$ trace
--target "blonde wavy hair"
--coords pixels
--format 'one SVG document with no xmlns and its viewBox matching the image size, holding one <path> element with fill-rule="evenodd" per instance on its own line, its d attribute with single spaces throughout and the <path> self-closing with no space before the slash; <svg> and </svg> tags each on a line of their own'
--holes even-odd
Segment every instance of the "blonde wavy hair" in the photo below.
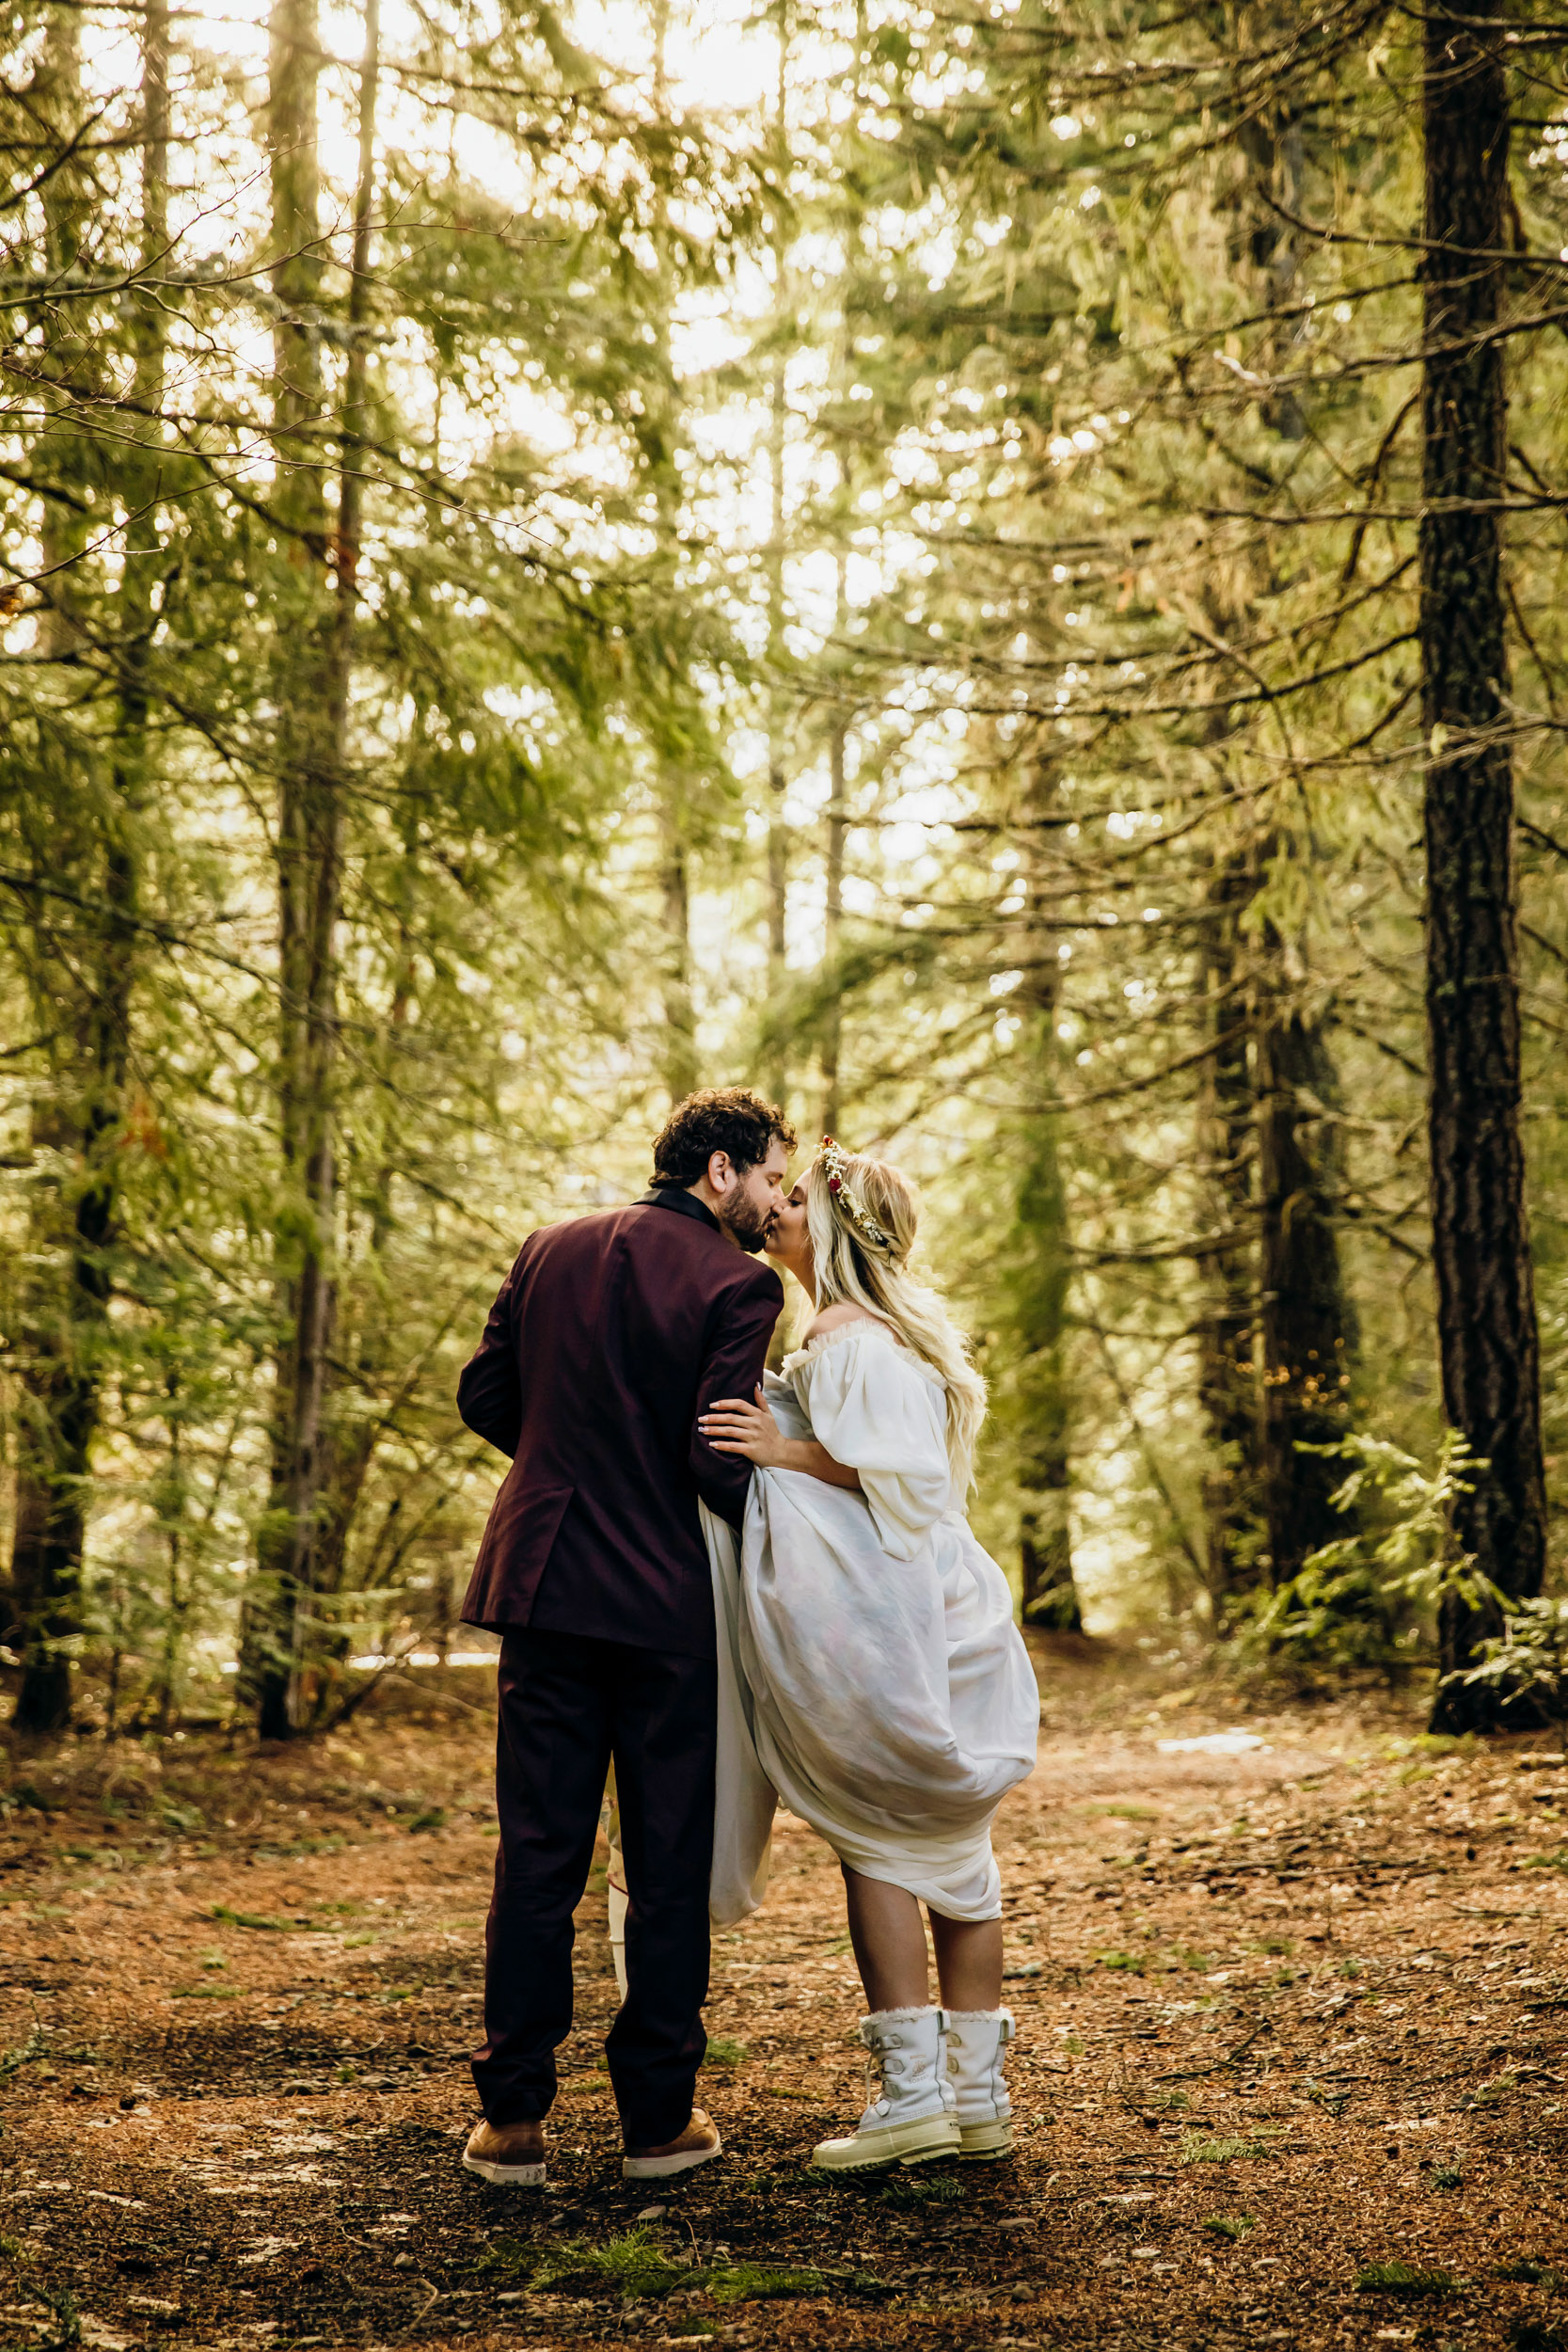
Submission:
<svg viewBox="0 0 1568 2352">
<path fill-rule="evenodd" d="M 847 1153 L 835 1164 L 842 1184 L 887 1240 L 875 1242 L 857 1224 L 848 1206 L 830 1189 L 827 1169 L 820 1159 L 809 1169 L 806 1198 L 807 1228 L 812 1248 L 817 1311 L 837 1303 L 851 1304 L 886 1323 L 919 1358 L 941 1375 L 945 1390 L 947 1452 L 958 1491 L 966 1492 L 973 1479 L 974 1453 L 987 1405 L 986 1384 L 971 1360 L 966 1341 L 936 1290 L 906 1270 L 919 1223 L 920 1204 L 914 1186 L 895 1167 L 865 1155 Z"/>
</svg>

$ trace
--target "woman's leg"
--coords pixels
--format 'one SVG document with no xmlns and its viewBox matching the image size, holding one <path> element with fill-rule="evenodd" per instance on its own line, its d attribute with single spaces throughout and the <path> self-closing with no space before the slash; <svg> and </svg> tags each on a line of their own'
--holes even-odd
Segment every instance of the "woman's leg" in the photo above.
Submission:
<svg viewBox="0 0 1568 2352">
<path fill-rule="evenodd" d="M 972 2012 L 995 2010 L 1001 2006 L 1004 1956 L 1002 1920 L 965 1922 L 946 1918 L 932 1911 L 930 1916 L 942 2004 L 949 2010 Z"/>
<path fill-rule="evenodd" d="M 874 2013 L 895 2009 L 927 2007 L 928 2000 L 928 1959 L 924 1924 L 916 1899 L 901 1888 L 863 1876 L 842 1865 L 847 1892 L 848 1921 L 855 1957 L 869 2010 Z M 997 1924 L 997 1948 L 1000 1955 L 1000 1928 Z M 996 1968 L 1000 1983 L 1000 1956 Z"/>
</svg>

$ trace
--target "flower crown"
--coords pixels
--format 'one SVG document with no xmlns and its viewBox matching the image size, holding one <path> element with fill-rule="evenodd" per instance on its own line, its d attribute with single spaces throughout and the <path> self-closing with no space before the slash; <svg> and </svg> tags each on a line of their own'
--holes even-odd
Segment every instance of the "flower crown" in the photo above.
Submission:
<svg viewBox="0 0 1568 2352">
<path fill-rule="evenodd" d="M 818 1154 L 818 1164 L 824 1168 L 829 1191 L 837 1204 L 842 1208 L 863 1237 L 874 1245 L 889 1251 L 896 1251 L 896 1240 L 874 1219 L 850 1188 L 847 1179 L 847 1155 L 834 1137 L 824 1136 Z"/>
</svg>

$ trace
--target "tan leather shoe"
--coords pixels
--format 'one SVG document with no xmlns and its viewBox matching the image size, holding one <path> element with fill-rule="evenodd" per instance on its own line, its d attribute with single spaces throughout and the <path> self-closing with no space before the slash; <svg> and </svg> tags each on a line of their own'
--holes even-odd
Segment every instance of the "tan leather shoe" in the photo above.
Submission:
<svg viewBox="0 0 1568 2352">
<path fill-rule="evenodd" d="M 540 2121 L 524 2121 L 499 2127 L 482 2120 L 470 2135 L 462 2158 L 462 2165 L 493 2185 L 507 2186 L 542 2186 L 546 2180 L 544 2131 Z"/>
<path fill-rule="evenodd" d="M 685 2130 L 677 2138 L 664 2145 L 626 2151 L 623 2168 L 625 2179 L 634 2181 L 664 2178 L 689 2170 L 716 2157 L 721 2152 L 722 2142 L 718 2129 L 705 2112 L 695 2108 Z"/>
</svg>

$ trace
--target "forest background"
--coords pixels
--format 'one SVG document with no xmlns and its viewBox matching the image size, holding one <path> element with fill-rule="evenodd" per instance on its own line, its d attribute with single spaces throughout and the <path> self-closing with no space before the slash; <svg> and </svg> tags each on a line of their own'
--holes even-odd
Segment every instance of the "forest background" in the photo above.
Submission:
<svg viewBox="0 0 1568 2352">
<path fill-rule="evenodd" d="M 1550 11 L 1078 0 L 800 1 L 405 0 L 182 8 L 164 0 L 15 0 L 5 13 L 0 386 L 0 1614 L 19 1729 L 160 1730 L 217 1714 L 277 1738 L 341 1716 L 385 1659 L 442 1652 L 499 1467 L 455 1418 L 454 1380 L 517 1241 L 535 1224 L 640 1191 L 664 1107 L 698 1082 L 755 1082 L 816 1132 L 895 1156 L 926 1191 L 925 1249 L 972 1331 L 994 1399 L 975 1518 L 1035 1623 L 1140 1628 L 1288 1678 L 1498 1671 L 1433 1685 L 1448 1729 L 1556 1704 L 1565 1607 L 1550 1596 L 1568 1380 L 1568 1279 L 1557 1191 L 1568 1115 L 1562 509 L 1568 107 Z"/>
</svg>

